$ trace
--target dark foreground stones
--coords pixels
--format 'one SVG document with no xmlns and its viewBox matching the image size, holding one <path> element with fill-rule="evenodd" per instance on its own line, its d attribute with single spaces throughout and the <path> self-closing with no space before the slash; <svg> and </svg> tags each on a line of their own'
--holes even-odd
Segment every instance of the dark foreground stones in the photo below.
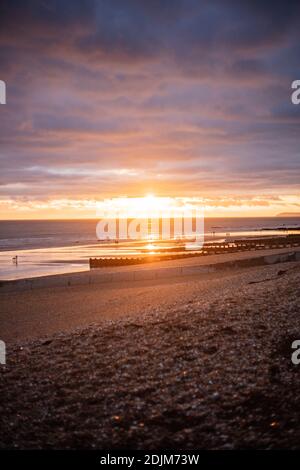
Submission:
<svg viewBox="0 0 300 470">
<path fill-rule="evenodd" d="M 0 383 L 0 448 L 135 448 L 148 449 L 171 448 L 185 449 L 278 448 L 298 448 L 300 444 L 300 367 L 291 363 L 291 343 L 300 337 L 300 269 L 296 266 L 278 277 L 271 271 L 262 276 L 273 278 L 265 282 L 249 284 L 249 275 L 241 274 L 236 283 L 203 298 L 195 298 L 168 311 L 164 309 L 134 319 L 112 321 L 72 333 L 56 335 L 48 339 L 15 346 L 8 351 L 7 366 L 1 366 Z M 257 279 L 253 270 L 250 281 Z"/>
</svg>

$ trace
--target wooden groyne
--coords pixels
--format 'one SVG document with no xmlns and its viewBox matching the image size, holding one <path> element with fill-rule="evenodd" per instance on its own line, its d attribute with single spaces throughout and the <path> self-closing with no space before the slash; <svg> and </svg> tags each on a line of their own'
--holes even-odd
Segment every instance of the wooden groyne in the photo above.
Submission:
<svg viewBox="0 0 300 470">
<path fill-rule="evenodd" d="M 187 276 L 201 275 L 222 270 L 239 269 L 257 266 L 270 265 L 279 263 L 296 262 L 300 261 L 300 248 L 272 250 L 267 254 L 264 252 L 257 252 L 239 253 L 222 258 L 220 263 L 213 257 L 199 258 L 199 262 L 192 264 L 179 263 L 178 265 L 168 266 L 143 265 L 132 269 L 121 270 L 93 270 L 85 272 L 68 274 L 52 275 L 41 277 L 8 281 L 0 281 L 0 294 L 30 290 L 41 288 L 68 287 L 73 287 L 81 285 L 92 285 L 96 284 L 104 286 L 109 283 L 130 282 L 156 280 Z"/>
<path fill-rule="evenodd" d="M 273 237 L 267 237 L 235 240 L 223 242 L 206 242 L 201 250 L 196 252 L 190 251 L 182 252 L 183 248 L 181 249 L 181 253 L 176 252 L 170 253 L 166 253 L 165 250 L 157 251 L 157 254 L 143 254 L 140 256 L 132 257 L 107 257 L 89 258 L 89 264 L 91 269 L 96 268 L 100 268 L 135 265 L 150 263 L 160 261 L 165 261 L 176 260 L 194 257 L 230 253 L 234 253 L 246 251 L 300 247 L 300 235 L 296 235 L 292 235 Z"/>
</svg>

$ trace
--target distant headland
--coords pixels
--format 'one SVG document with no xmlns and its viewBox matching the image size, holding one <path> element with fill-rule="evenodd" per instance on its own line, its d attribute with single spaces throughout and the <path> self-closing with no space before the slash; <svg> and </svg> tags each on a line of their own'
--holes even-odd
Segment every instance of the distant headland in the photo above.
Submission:
<svg viewBox="0 0 300 470">
<path fill-rule="evenodd" d="M 275 216 L 277 217 L 300 217 L 300 212 L 282 212 L 284 213 L 280 213 Z"/>
</svg>

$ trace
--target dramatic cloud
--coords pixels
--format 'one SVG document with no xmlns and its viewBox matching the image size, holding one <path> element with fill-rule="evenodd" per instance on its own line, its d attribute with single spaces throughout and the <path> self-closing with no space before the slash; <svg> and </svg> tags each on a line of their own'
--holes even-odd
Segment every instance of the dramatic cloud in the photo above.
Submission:
<svg viewBox="0 0 300 470">
<path fill-rule="evenodd" d="M 207 201 L 235 201 L 236 206 L 244 206 L 247 197 L 250 206 L 277 208 L 276 203 L 270 201 L 274 194 L 281 196 L 280 203 L 294 204 L 299 194 L 300 107 L 291 105 L 291 81 L 299 79 L 300 35 L 299 24 L 300 2 L 217 0 L 64 0 L 3 0 L 1 4 L 0 27 L 0 41 L 1 79 L 7 83 L 7 104 L 0 107 L 1 120 L 0 137 L 0 199 L 7 210 L 0 213 L 6 215 L 11 207 L 21 208 L 32 204 L 51 205 L 51 201 L 80 199 L 88 201 L 121 194 L 142 195 L 149 191 L 164 195 L 205 197 Z"/>
</svg>

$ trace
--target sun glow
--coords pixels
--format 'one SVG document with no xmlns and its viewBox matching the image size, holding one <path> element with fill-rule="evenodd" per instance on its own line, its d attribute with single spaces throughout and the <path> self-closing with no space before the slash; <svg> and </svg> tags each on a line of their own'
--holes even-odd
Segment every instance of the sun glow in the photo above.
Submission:
<svg viewBox="0 0 300 470">
<path fill-rule="evenodd" d="M 97 217 L 104 217 L 135 218 L 150 218 L 163 217 L 167 218 L 171 216 L 182 216 L 182 211 L 195 210 L 199 205 L 187 198 L 171 197 L 159 197 L 152 194 L 148 194 L 143 197 L 121 197 L 103 200 L 97 204 Z"/>
<path fill-rule="evenodd" d="M 146 245 L 146 249 L 154 253 L 154 250 L 158 249 L 157 248 L 154 244 L 150 243 Z"/>
<path fill-rule="evenodd" d="M 4 220 L 25 219 L 77 219 L 105 217 L 110 213 L 114 216 L 125 217 L 127 213 L 138 213 L 138 217 L 155 217 L 157 212 L 164 213 L 175 208 L 180 211 L 202 207 L 206 217 L 260 217 L 275 216 L 281 213 L 290 213 L 299 216 L 299 194 L 281 195 L 279 199 L 271 195 L 249 196 L 235 195 L 214 198 L 204 197 L 160 197 L 153 194 L 147 194 L 143 197 L 114 197 L 100 200 L 96 195 L 89 198 L 51 198 L 31 200 L 23 200 L 22 198 L 0 197 L 0 219 Z"/>
</svg>

